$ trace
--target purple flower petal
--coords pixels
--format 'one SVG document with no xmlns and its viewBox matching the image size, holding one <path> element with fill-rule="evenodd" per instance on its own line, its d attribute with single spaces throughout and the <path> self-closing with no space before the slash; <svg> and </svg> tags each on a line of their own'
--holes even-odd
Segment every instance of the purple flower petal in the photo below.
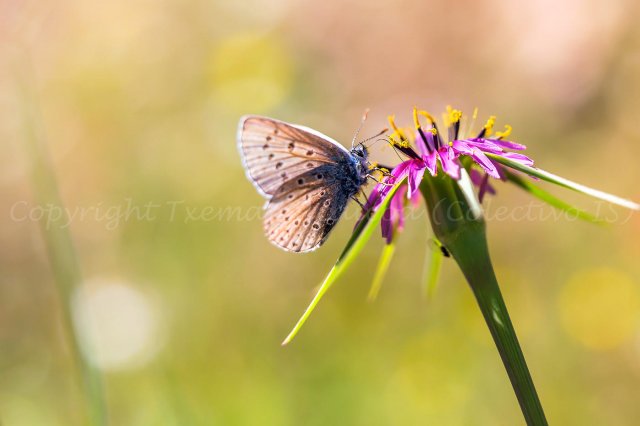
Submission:
<svg viewBox="0 0 640 426">
<path fill-rule="evenodd" d="M 382 237 L 386 239 L 387 244 L 391 243 L 393 236 L 393 228 L 391 218 L 391 212 L 388 208 L 384 213 L 381 222 L 381 227 Z"/>
<path fill-rule="evenodd" d="M 481 151 L 499 154 L 503 153 L 505 151 L 501 147 L 488 141 L 484 139 L 463 140 L 468 146 L 473 148 L 480 149 Z"/>
<path fill-rule="evenodd" d="M 405 194 L 408 190 L 407 185 L 403 185 L 398 191 L 398 192 L 391 201 L 390 207 L 392 220 L 395 225 L 397 230 L 400 231 L 404 229 L 405 220 L 404 213 L 404 200 Z"/>
<path fill-rule="evenodd" d="M 426 167 L 429 171 L 432 176 L 435 176 L 437 173 L 437 151 L 433 151 L 422 158 L 425 163 Z"/>
<path fill-rule="evenodd" d="M 438 152 L 443 171 L 456 180 L 460 178 L 460 166 L 456 159 L 454 151 L 449 147 L 441 147 Z"/>
<path fill-rule="evenodd" d="M 410 168 L 408 174 L 408 188 L 407 195 L 410 199 L 414 193 L 418 192 L 418 188 L 423 178 L 426 169 L 425 165 L 417 165 Z"/>
<path fill-rule="evenodd" d="M 419 152 L 421 156 L 425 156 L 428 155 L 429 151 L 427 148 L 427 144 L 428 142 L 424 139 L 420 133 L 421 132 L 416 132 L 415 142 L 417 146 Z"/>
<path fill-rule="evenodd" d="M 473 154 L 473 150 L 472 148 L 466 141 L 456 140 L 452 142 L 451 143 L 451 148 L 456 152 L 460 154 L 469 155 Z"/>
<path fill-rule="evenodd" d="M 474 149 L 473 154 L 471 155 L 474 160 L 492 177 L 500 179 L 501 176 L 493 162 L 481 151 L 478 149 Z"/>
<path fill-rule="evenodd" d="M 499 155 L 513 160 L 521 164 L 528 166 L 533 166 L 534 162 L 532 159 L 522 154 L 509 152 L 506 152 Z"/>
<path fill-rule="evenodd" d="M 488 141 L 494 144 L 506 149 L 519 150 L 525 150 L 526 146 L 515 142 L 503 140 L 495 139 L 485 139 Z"/>
</svg>

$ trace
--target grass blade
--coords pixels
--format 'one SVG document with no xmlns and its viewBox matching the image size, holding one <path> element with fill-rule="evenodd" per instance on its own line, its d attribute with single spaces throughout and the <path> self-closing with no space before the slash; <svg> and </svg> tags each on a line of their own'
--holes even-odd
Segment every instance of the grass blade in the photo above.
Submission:
<svg viewBox="0 0 640 426">
<path fill-rule="evenodd" d="M 378 294 L 387 271 L 394 254 L 395 250 L 395 244 L 393 243 L 385 244 L 385 245 L 382 251 L 370 290 L 368 294 L 368 300 L 372 302 L 376 300 Z"/>
<path fill-rule="evenodd" d="M 398 183 L 391 189 L 382 203 L 373 215 L 368 218 L 363 219 L 361 223 L 357 226 L 341 255 L 324 280 L 319 289 L 307 308 L 289 334 L 282 343 L 283 346 L 289 343 L 297 334 L 324 295 L 339 277 L 348 267 L 360 252 L 373 233 L 376 228 L 380 223 L 384 212 L 388 207 L 390 201 L 400 185 L 405 181 L 403 180 Z"/>
<path fill-rule="evenodd" d="M 62 313 L 62 321 L 70 351 L 82 383 L 82 388 L 86 402 L 88 424 L 98 426 L 108 424 L 106 404 L 100 371 L 91 363 L 84 349 L 89 347 L 73 318 L 72 309 L 72 298 L 82 279 L 79 262 L 68 227 L 68 218 L 63 215 L 51 215 L 40 220 L 41 232 L 50 262 Z M 29 155 L 31 178 L 38 205 L 49 206 L 61 212 L 66 212 L 60 196 L 54 171 L 51 161 L 36 95 L 33 91 L 33 70 L 28 62 L 21 69 L 18 86 L 21 91 L 21 101 L 25 147 Z"/>
<path fill-rule="evenodd" d="M 602 220 L 591 214 L 581 209 L 575 207 L 559 199 L 528 180 L 505 169 L 505 174 L 508 180 L 537 198 L 554 207 L 562 211 L 564 211 L 576 217 L 586 221 L 601 225 L 605 224 Z"/>
<path fill-rule="evenodd" d="M 486 153 L 487 156 L 501 164 L 522 172 L 539 178 L 546 181 L 599 199 L 624 207 L 635 210 L 640 210 L 640 204 L 634 202 L 605 192 L 588 187 L 553 174 L 543 170 L 523 165 L 510 159 L 494 154 Z"/>
<path fill-rule="evenodd" d="M 427 257 L 431 257 L 429 260 L 425 259 L 425 265 L 423 277 L 424 286 L 423 293 L 427 300 L 431 300 L 435 294 L 439 278 L 444 255 L 440 248 L 441 244 L 434 237 L 434 247 L 427 251 Z"/>
</svg>

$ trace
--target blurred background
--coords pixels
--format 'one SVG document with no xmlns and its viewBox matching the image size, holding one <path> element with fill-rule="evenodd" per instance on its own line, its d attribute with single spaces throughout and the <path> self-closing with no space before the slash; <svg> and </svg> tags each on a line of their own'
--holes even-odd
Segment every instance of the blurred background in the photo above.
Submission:
<svg viewBox="0 0 640 426">
<path fill-rule="evenodd" d="M 305 255 L 288 254 L 271 246 L 263 235 L 259 214 L 263 201 L 245 177 L 235 143 L 236 122 L 243 113 L 263 114 L 313 127 L 348 145 L 366 106 L 372 110 L 361 136 L 376 134 L 393 112 L 399 123 L 409 124 L 414 104 L 439 115 L 448 103 L 469 112 L 479 106 L 479 122 L 497 114 L 499 127 L 513 125 L 512 139 L 527 145 L 538 166 L 588 185 L 639 201 L 640 109 L 640 9 L 632 0 L 484 1 L 321 2 L 284 0 L 212 1 L 2 1 L 0 5 L 0 414 L 2 425 L 71 425 L 85 422 L 83 392 L 65 324 L 65 299 L 93 348 L 89 360 L 102 374 L 109 418 L 114 425 L 511 425 L 524 423 L 506 374 L 470 290 L 452 261 L 445 261 L 436 296 L 427 302 L 422 294 L 424 261 L 432 249 L 427 218 L 418 214 L 407 225 L 377 302 L 368 304 L 366 296 L 383 241 L 377 238 L 325 298 L 291 346 L 279 346 L 346 242 L 354 222 L 355 205 L 321 250 Z M 568 425 L 602 424 L 633 425 L 640 416 L 640 216 L 546 185 L 555 194 L 615 223 L 607 229 L 559 216 L 515 187 L 497 183 L 498 196 L 488 201 L 489 238 L 498 278 L 550 423 Z M 54 276 L 55 256 L 79 264 L 79 284 L 60 295 Z M 44 237 L 54 229 L 70 232 L 75 249 L 51 254 Z M 48 203 L 55 182 L 67 214 Z M 372 158 L 391 162 L 395 158 L 378 143 Z M 47 174 L 42 154 L 47 154 L 56 180 Z M 506 214 L 526 206 L 535 215 Z"/>
</svg>

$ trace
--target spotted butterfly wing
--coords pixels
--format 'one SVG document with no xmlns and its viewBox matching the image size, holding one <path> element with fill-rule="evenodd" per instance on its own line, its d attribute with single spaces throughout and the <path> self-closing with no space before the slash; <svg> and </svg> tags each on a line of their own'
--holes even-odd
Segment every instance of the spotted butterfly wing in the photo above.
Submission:
<svg viewBox="0 0 640 426">
<path fill-rule="evenodd" d="M 356 193 L 365 181 L 360 162 L 348 151 L 334 140 L 311 129 L 264 117 L 246 116 L 240 120 L 238 135 L 239 147 L 249 179 L 268 200 L 264 220 L 264 231 L 272 243 L 288 251 L 305 252 L 316 249 L 323 243 L 343 212 L 350 197 Z"/>
</svg>

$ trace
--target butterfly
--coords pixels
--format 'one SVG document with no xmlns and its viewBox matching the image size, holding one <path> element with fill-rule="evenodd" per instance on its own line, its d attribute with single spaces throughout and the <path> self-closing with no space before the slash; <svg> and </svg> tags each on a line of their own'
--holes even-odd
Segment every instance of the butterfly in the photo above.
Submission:
<svg viewBox="0 0 640 426">
<path fill-rule="evenodd" d="M 270 242 L 287 251 L 294 252 L 307 252 L 315 250 L 323 244 L 346 208 L 350 198 L 357 200 L 356 195 L 366 183 L 370 172 L 367 147 L 361 143 L 349 150 L 331 138 L 310 128 L 260 116 L 250 115 L 240 118 L 237 136 L 238 146 L 248 178 L 262 195 L 267 199 L 263 224 L 265 233 Z"/>
</svg>

